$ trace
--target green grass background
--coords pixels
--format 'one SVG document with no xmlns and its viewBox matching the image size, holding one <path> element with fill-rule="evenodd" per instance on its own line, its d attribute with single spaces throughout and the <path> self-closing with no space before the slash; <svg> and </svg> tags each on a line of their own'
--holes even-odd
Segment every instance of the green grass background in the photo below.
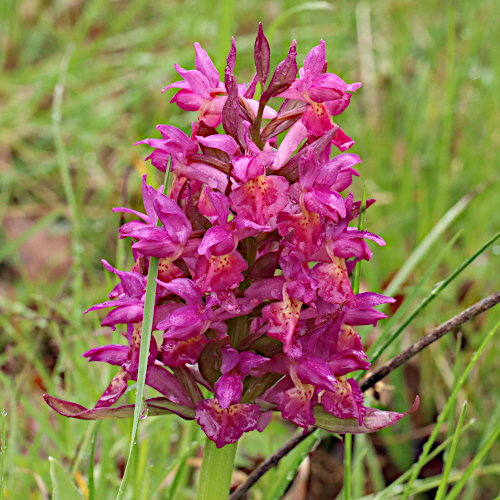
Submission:
<svg viewBox="0 0 500 500">
<path fill-rule="evenodd" d="M 236 70 L 240 82 L 252 77 L 253 45 L 259 20 L 270 40 L 273 66 L 283 58 L 292 38 L 297 38 L 299 66 L 310 48 L 325 39 L 330 70 L 350 82 L 365 82 L 337 123 L 358 142 L 351 151 L 360 154 L 364 162 L 352 189 L 359 199 L 366 180 L 369 195 L 379 202 L 367 212 L 366 228 L 385 237 L 387 248 L 375 250 L 372 262 L 362 266 L 362 290 L 381 291 L 450 207 L 469 194 L 468 204 L 425 253 L 395 294 L 408 296 L 446 243 L 461 233 L 415 300 L 415 304 L 500 228 L 499 154 L 500 150 L 500 21 L 497 2 L 458 0 L 454 2 L 379 0 L 368 2 L 232 1 L 58 0 L 2 0 L 0 15 L 0 303 L 0 407 L 6 409 L 5 498 L 40 498 L 51 489 L 48 455 L 57 458 L 81 485 L 88 484 L 90 423 L 66 419 L 53 413 L 41 400 L 44 392 L 92 407 L 114 373 L 112 366 L 86 364 L 79 354 L 105 342 L 120 342 L 120 335 L 100 327 L 98 313 L 83 317 L 82 311 L 104 298 L 114 281 L 101 270 L 101 257 L 122 268 L 130 265 L 129 250 L 118 242 L 119 214 L 112 214 L 111 207 L 123 205 L 124 185 L 128 185 L 126 203 L 140 209 L 140 175 L 146 171 L 160 184 L 160 177 L 142 161 L 147 151 L 132 144 L 145 137 L 156 137 L 155 124 L 168 123 L 189 131 L 192 116 L 167 103 L 174 91 L 161 95 L 162 88 L 177 79 L 173 64 L 193 68 L 193 42 L 199 41 L 222 70 L 231 35 L 235 36 L 239 55 Z M 500 313 L 493 310 L 461 328 L 462 349 L 456 349 L 457 336 L 450 335 L 387 379 L 380 404 L 395 411 L 407 410 L 416 392 L 421 396 L 419 412 L 377 437 L 401 472 L 414 462 L 422 427 L 431 426 L 446 401 L 453 382 Z M 168 417 L 143 420 L 128 498 L 192 498 L 196 460 L 186 463 L 174 493 L 165 474 L 176 456 L 200 457 L 193 442 L 202 437 L 196 426 Z M 419 338 L 424 332 L 499 288 L 500 246 L 498 242 L 487 250 L 411 324 L 383 359 Z M 463 470 L 500 417 L 498 361 L 500 342 L 496 336 L 458 396 L 458 403 L 468 399 L 467 418 L 477 419 L 460 440 L 454 466 Z M 131 421 L 102 422 L 96 440 L 96 499 L 114 499 L 126 457 Z M 262 434 L 253 433 L 244 438 L 237 463 L 245 466 L 273 451 L 290 435 L 290 427 L 275 422 Z M 492 498 L 498 493 L 499 475 L 485 474 L 470 481 L 463 498 Z M 367 468 L 359 493 L 369 492 L 380 476 L 380 463 L 360 455 Z M 500 463 L 500 447 L 495 444 L 484 461 L 490 464 Z M 264 498 L 272 476 L 257 485 L 254 498 Z M 377 332 L 364 331 L 364 336 L 372 342 Z M 462 404 L 449 424 L 452 432 Z"/>
</svg>

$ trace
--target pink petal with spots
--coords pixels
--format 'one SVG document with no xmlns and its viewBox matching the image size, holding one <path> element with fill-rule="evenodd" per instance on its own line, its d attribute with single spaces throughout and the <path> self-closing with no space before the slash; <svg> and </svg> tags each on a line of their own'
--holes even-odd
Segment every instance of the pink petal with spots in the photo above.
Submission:
<svg viewBox="0 0 500 500">
<path fill-rule="evenodd" d="M 352 379 L 339 381 L 338 386 L 334 392 L 327 391 L 321 395 L 321 404 L 326 411 L 336 417 L 343 419 L 357 419 L 360 426 L 362 425 L 364 416 L 366 415 L 366 409 L 363 405 L 364 399 L 363 394 L 355 380 L 351 378 Z"/>
<path fill-rule="evenodd" d="M 198 360 L 199 356 L 205 345 L 209 342 L 204 335 L 200 335 L 186 340 L 166 339 L 165 338 L 162 346 L 162 361 L 166 366 L 173 367 L 182 366 L 186 364 L 195 364 Z"/>
<path fill-rule="evenodd" d="M 283 237 L 287 235 L 293 229 L 293 234 L 291 242 L 297 250 L 301 252 L 308 258 L 319 250 L 324 240 L 325 236 L 320 216 L 317 213 L 307 212 L 294 214 L 283 212 L 279 213 L 277 217 L 278 233 Z"/>
<path fill-rule="evenodd" d="M 334 257 L 334 260 L 330 263 L 319 264 L 314 267 L 311 273 L 311 277 L 318 281 L 318 294 L 326 301 L 333 304 L 342 304 L 345 302 L 347 306 L 354 307 L 356 303 L 354 297 L 345 264 L 345 260 Z"/>
<path fill-rule="evenodd" d="M 331 129 L 332 129 L 332 125 L 324 104 L 314 103 L 306 109 L 302 117 L 302 122 L 307 130 L 308 134 L 316 136 L 321 136 Z"/>
<path fill-rule="evenodd" d="M 267 331 L 267 335 L 283 342 L 283 351 L 286 353 L 291 353 L 302 350 L 297 340 L 294 336 L 295 328 L 299 319 L 302 302 L 297 299 L 289 299 L 287 295 L 283 301 L 274 303 L 264 307 L 262 311 L 262 317 L 269 321 L 269 326 Z"/>
<path fill-rule="evenodd" d="M 216 399 L 209 399 L 200 402 L 196 405 L 195 416 L 197 422 L 209 438 L 220 448 L 227 444 L 236 443 L 240 438 L 244 432 L 248 432 L 256 429 L 260 418 L 260 409 L 258 405 L 252 404 L 237 404 L 231 405 L 229 409 L 221 408 Z"/>
<path fill-rule="evenodd" d="M 99 399 L 94 408 L 100 408 L 112 406 L 123 394 L 127 388 L 127 382 L 130 378 L 130 376 L 125 370 L 122 369 L 115 375 L 106 389 Z"/>
<path fill-rule="evenodd" d="M 198 259 L 196 273 L 197 278 L 196 282 L 204 292 L 219 291 L 223 291 L 237 288 L 244 278 L 242 272 L 248 268 L 248 264 L 238 251 L 235 251 L 230 254 L 218 256 L 212 256 L 209 260 L 202 256 Z"/>
<path fill-rule="evenodd" d="M 230 196 L 232 208 L 242 217 L 253 221 L 262 225 L 266 224 L 270 218 L 278 214 L 288 204 L 288 183 L 284 177 L 261 175 L 246 182 L 239 187 L 232 191 Z"/>
<path fill-rule="evenodd" d="M 402 413 L 385 411 L 373 408 L 366 408 L 366 413 L 361 426 L 356 418 L 348 419 L 341 419 L 333 416 L 325 410 L 321 405 L 317 405 L 314 409 L 314 415 L 316 420 L 315 425 L 330 432 L 344 434 L 348 434 L 368 433 L 375 432 L 392 425 L 407 415 L 416 411 L 419 405 L 419 397 L 417 396 L 413 405 L 406 413 Z"/>
<path fill-rule="evenodd" d="M 314 424 L 315 420 L 313 410 L 315 397 L 314 396 L 315 390 L 314 386 L 305 384 L 302 388 L 295 387 L 283 392 L 276 397 L 278 405 L 283 417 L 288 420 L 305 429 Z"/>
</svg>

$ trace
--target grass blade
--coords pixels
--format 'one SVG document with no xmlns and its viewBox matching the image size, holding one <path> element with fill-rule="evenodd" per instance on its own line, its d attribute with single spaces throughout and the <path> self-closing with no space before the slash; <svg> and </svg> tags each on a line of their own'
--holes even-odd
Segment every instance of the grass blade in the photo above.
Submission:
<svg viewBox="0 0 500 500">
<path fill-rule="evenodd" d="M 399 270 L 390 282 L 384 289 L 383 294 L 391 296 L 395 294 L 421 260 L 427 253 L 442 234 L 465 209 L 476 194 L 483 190 L 483 186 L 479 186 L 478 188 L 462 197 L 456 204 L 452 206 L 434 226 L 412 253 Z"/>
<path fill-rule="evenodd" d="M 158 274 L 158 270 L 159 260 L 151 256 L 149 266 L 145 298 L 144 309 L 142 332 L 141 336 L 139 366 L 137 380 L 136 397 L 132 429 L 132 433 L 127 462 L 116 500 L 122 500 L 126 488 L 130 472 L 130 466 L 137 435 L 139 421 L 144 410 L 144 390 L 149 352 L 153 319 L 156 294 L 156 283 L 155 279 Z"/>
<path fill-rule="evenodd" d="M 415 498 L 422 493 L 428 492 L 438 487 L 441 481 L 441 475 L 433 476 L 415 481 L 411 493 L 412 497 Z M 500 463 L 495 463 L 476 468 L 474 472 L 474 477 L 490 475 L 498 475 L 500 472 Z M 460 481 L 463 473 L 455 471 L 448 477 L 448 484 L 456 483 Z M 397 489 L 393 493 L 392 499 L 400 499 L 401 490 Z M 374 500 L 373 496 L 365 497 L 359 500 Z"/>
<path fill-rule="evenodd" d="M 435 500 L 442 500 L 444 497 L 448 483 L 448 480 L 456 451 L 461 430 L 465 416 L 467 407 L 467 402 L 465 402 L 463 406 L 461 414 L 454 434 L 452 444 L 448 456 L 446 460 L 441 482 L 439 486 L 438 490 L 436 494 Z"/>
<path fill-rule="evenodd" d="M 351 477 L 352 457 L 353 438 L 351 434 L 346 434 L 344 438 L 344 496 L 345 500 L 350 500 L 352 496 L 352 481 Z M 361 275 L 361 261 L 358 261 L 354 269 L 352 276 L 352 289 L 354 294 L 359 294 Z M 358 227 L 360 231 L 364 229 L 366 206 L 367 185 L 365 180 L 363 195 L 361 203 Z"/>
<path fill-rule="evenodd" d="M 3 409 L 0 415 L 2 420 L 1 425 L 1 438 L 0 461 L 0 500 L 3 500 L 4 496 L 4 489 L 5 481 L 4 477 L 5 471 L 5 464 L 6 442 L 6 427 L 7 413 L 5 409 Z"/>
<path fill-rule="evenodd" d="M 488 439 L 476 455 L 463 474 L 462 473 L 460 479 L 445 499 L 450 500 L 455 500 L 462 489 L 465 485 L 467 481 L 476 469 L 487 453 L 491 447 L 497 440 L 500 434 L 500 421 Z"/>
<path fill-rule="evenodd" d="M 94 470 L 94 466 L 95 444 L 96 440 L 98 431 L 100 426 L 100 420 L 96 426 L 92 436 L 91 445 L 90 457 L 89 461 L 88 482 L 89 496 L 88 500 L 95 500 L 95 491 Z"/>
<path fill-rule="evenodd" d="M 180 455 L 169 464 L 159 480 L 151 489 L 151 493 L 156 493 L 161 484 L 164 480 L 178 465 L 180 467 L 194 451 L 205 442 L 205 436 L 193 443 Z"/>
<path fill-rule="evenodd" d="M 150 257 L 145 297 L 142 330 L 140 346 L 139 365 L 137 378 L 136 395 L 131 439 L 128 457 L 124 473 L 116 499 L 121 500 L 125 491 L 127 485 L 134 448 L 137 436 L 139 420 L 143 417 L 144 412 L 147 408 L 144 398 L 144 391 L 147 368 L 147 362 L 149 355 L 155 304 L 156 302 L 156 279 L 158 275 L 159 262 L 158 258 Z M 169 158 L 164 180 L 164 188 L 163 192 L 167 195 L 167 189 L 169 184 L 170 174 L 171 158 Z"/>
<path fill-rule="evenodd" d="M 479 441 L 478 448 L 481 449 L 486 442 L 495 427 L 497 422 L 500 421 L 500 399 L 496 404 L 494 410 L 492 411 L 487 424 Z M 467 483 L 466 488 L 462 496 L 462 500 L 474 500 L 475 494 L 477 490 L 477 481 L 475 476 Z"/>
<path fill-rule="evenodd" d="M 464 384 L 470 372 L 484 350 L 500 325 L 500 320 L 487 335 L 478 350 L 473 355 L 469 363 L 460 378 L 456 381 L 451 394 L 443 410 L 438 418 L 435 426 L 431 435 L 424 445 L 423 450 L 416 465 L 412 469 L 412 473 L 407 485 L 403 498 L 403 500 L 406 500 L 411 493 L 412 487 L 436 438 L 442 425 L 446 419 L 449 412 L 455 402 L 458 393 Z"/>
<path fill-rule="evenodd" d="M 87 447 L 91 442 L 93 436 L 95 432 L 95 428 L 97 427 L 98 421 L 95 421 L 90 423 L 85 434 L 80 446 L 79 447 L 77 455 L 72 465 L 70 472 L 71 476 L 74 476 L 75 472 L 77 471 L 84 454 L 86 451 Z"/>
<path fill-rule="evenodd" d="M 306 439 L 282 460 L 278 466 L 277 475 L 275 485 L 266 497 L 270 500 L 277 500 L 281 499 L 291 481 L 292 481 L 300 465 L 305 458 L 321 437 L 323 433 L 322 429 L 317 429 Z"/>
<path fill-rule="evenodd" d="M 372 365 L 381 355 L 394 341 L 422 310 L 426 308 L 439 294 L 443 290 L 464 270 L 495 241 L 500 237 L 500 231 L 491 238 L 473 255 L 467 259 L 450 275 L 444 280 L 438 283 L 427 297 L 415 309 L 407 318 L 385 341 L 382 346 L 377 349 L 373 354 L 370 354 Z"/>
<path fill-rule="evenodd" d="M 367 500 L 369 498 L 371 500 L 383 500 L 398 486 L 404 483 L 410 476 L 412 472 L 412 469 L 409 469 L 403 473 L 403 474 L 384 489 L 378 493 L 374 495 L 370 495 L 367 497 L 363 497 L 363 500 Z M 452 442 L 453 437 L 451 436 L 441 444 L 434 449 L 426 458 L 423 465 L 425 465 L 435 458 L 438 455 L 445 450 L 448 445 Z M 464 434 L 467 429 L 477 421 L 475 419 L 471 419 L 461 430 L 460 435 Z"/>
<path fill-rule="evenodd" d="M 345 500 L 350 500 L 352 496 L 352 481 L 351 477 L 352 457 L 352 446 L 353 438 L 352 434 L 346 434 L 344 437 L 344 483 L 343 487 L 344 491 L 344 496 L 343 494 Z"/>
<path fill-rule="evenodd" d="M 149 496 L 149 488 L 151 476 L 151 472 L 153 467 L 153 464 L 149 460 L 147 467 L 145 476 L 141 490 L 141 500 L 148 500 Z"/>
<path fill-rule="evenodd" d="M 82 496 L 75 485 L 61 465 L 55 458 L 49 456 L 50 466 L 50 474 L 52 481 L 53 492 L 52 497 L 53 500 L 81 500 Z"/>
<path fill-rule="evenodd" d="M 148 465 L 148 453 L 149 449 L 148 444 L 148 439 L 146 438 L 140 443 L 139 452 L 137 455 L 136 475 L 133 486 L 134 490 L 133 498 L 139 498 L 142 491 L 143 493 L 144 479 Z"/>
<path fill-rule="evenodd" d="M 391 317 L 391 318 L 386 321 L 380 334 L 369 350 L 368 355 L 373 351 L 376 351 L 388 335 L 389 330 L 391 330 L 396 323 L 401 319 L 408 309 L 412 302 L 418 295 L 423 286 L 432 275 L 448 252 L 461 234 L 460 230 L 446 245 L 441 251 L 436 259 L 431 264 L 423 277 L 415 287 L 411 294 L 407 297 L 403 303 Z"/>
<path fill-rule="evenodd" d="M 183 428 L 183 433 L 179 449 L 179 453 L 183 458 L 179 462 L 178 469 L 165 500 L 174 500 L 176 497 L 177 488 L 182 488 L 188 478 L 185 470 L 187 459 L 191 454 L 186 452 L 193 449 L 190 445 L 195 440 L 198 428 L 199 428 L 196 422 L 192 421 L 193 422 L 185 422 Z M 206 438 L 202 442 L 206 442 Z"/>
</svg>

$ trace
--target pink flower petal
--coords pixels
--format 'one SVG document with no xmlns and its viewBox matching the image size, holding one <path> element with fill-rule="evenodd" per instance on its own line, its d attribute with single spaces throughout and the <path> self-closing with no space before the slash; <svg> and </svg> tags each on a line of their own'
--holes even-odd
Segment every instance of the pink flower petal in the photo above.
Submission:
<svg viewBox="0 0 500 500">
<path fill-rule="evenodd" d="M 256 429 L 260 418 L 260 409 L 258 405 L 252 404 L 236 404 L 232 405 L 227 409 L 220 407 L 216 399 L 209 399 L 201 401 L 196 405 L 195 416 L 197 422 L 201 427 L 207 436 L 220 448 L 225 445 L 237 442 L 244 433 Z"/>
<path fill-rule="evenodd" d="M 220 80 L 220 76 L 207 52 L 203 49 L 201 47 L 199 43 L 195 41 L 194 45 L 195 49 L 195 68 L 206 77 L 208 81 L 212 88 L 218 87 Z"/>
</svg>

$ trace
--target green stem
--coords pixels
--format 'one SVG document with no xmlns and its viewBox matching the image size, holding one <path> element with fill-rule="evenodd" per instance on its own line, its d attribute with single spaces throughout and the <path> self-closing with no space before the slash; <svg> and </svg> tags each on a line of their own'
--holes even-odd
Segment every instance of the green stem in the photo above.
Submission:
<svg viewBox="0 0 500 500">
<path fill-rule="evenodd" d="M 59 78 L 53 94 L 52 119 L 52 129 L 56 150 L 56 154 L 61 174 L 64 193 L 70 209 L 72 232 L 72 249 L 73 263 L 72 265 L 74 277 L 72 282 L 73 300 L 73 319 L 76 325 L 81 326 L 82 322 L 83 304 L 83 250 L 81 238 L 82 233 L 81 229 L 80 214 L 80 210 L 75 192 L 72 183 L 70 171 L 70 166 L 62 134 L 62 109 L 63 99 L 66 77 L 71 56 L 74 46 L 70 45 L 66 51 L 60 65 Z"/>
<path fill-rule="evenodd" d="M 139 421 L 144 418 L 144 411 L 147 407 L 144 398 L 144 390 L 147 368 L 147 361 L 149 353 L 155 304 L 156 294 L 156 279 L 158 275 L 159 259 L 151 256 L 150 260 L 147 279 L 144 308 L 140 347 L 140 356 L 137 380 L 136 396 L 129 453 L 124 473 L 116 499 L 121 500 L 124 495 L 130 473 L 130 466 L 135 444 L 136 443 Z"/>
<path fill-rule="evenodd" d="M 352 456 L 352 450 L 353 436 L 347 433 L 344 437 L 344 500 L 350 500 L 352 496 L 352 482 L 351 478 Z M 363 195 L 360 208 L 360 212 L 358 226 L 359 231 L 364 230 L 366 206 L 367 188 L 367 184 L 365 180 Z M 360 289 L 361 269 L 360 271 L 361 262 L 358 262 L 355 267 L 352 276 L 352 289 L 354 294 L 358 294 Z"/>
<path fill-rule="evenodd" d="M 351 474 L 352 452 L 352 434 L 346 434 L 344 437 L 344 500 L 351 500 L 352 495 L 351 490 Z"/>
<path fill-rule="evenodd" d="M 237 443 L 226 445 L 218 450 L 214 442 L 207 438 L 205 445 L 198 489 L 197 500 L 227 500 L 229 495 L 231 479 L 237 447 Z"/>
<path fill-rule="evenodd" d="M 6 442 L 6 423 L 7 413 L 4 408 L 0 414 L 1 420 L 1 434 L 0 457 L 0 499 L 3 500 L 4 496 L 5 478 L 4 479 L 5 468 L 4 470 L 5 464 Z"/>
<path fill-rule="evenodd" d="M 138 431 L 139 420 L 146 417 L 147 406 L 144 399 L 144 388 L 145 384 L 153 323 L 154 313 L 156 302 L 156 279 L 158 275 L 159 263 L 159 259 L 155 257 L 150 257 L 145 296 L 143 318 L 140 347 L 139 361 L 133 422 L 132 427 L 132 433 L 127 462 L 116 500 L 121 500 L 125 492 L 130 472 L 130 466 Z M 164 181 L 164 191 L 167 195 L 170 174 L 171 158 L 169 158 Z M 159 219 L 156 224 L 160 225 Z"/>
</svg>

